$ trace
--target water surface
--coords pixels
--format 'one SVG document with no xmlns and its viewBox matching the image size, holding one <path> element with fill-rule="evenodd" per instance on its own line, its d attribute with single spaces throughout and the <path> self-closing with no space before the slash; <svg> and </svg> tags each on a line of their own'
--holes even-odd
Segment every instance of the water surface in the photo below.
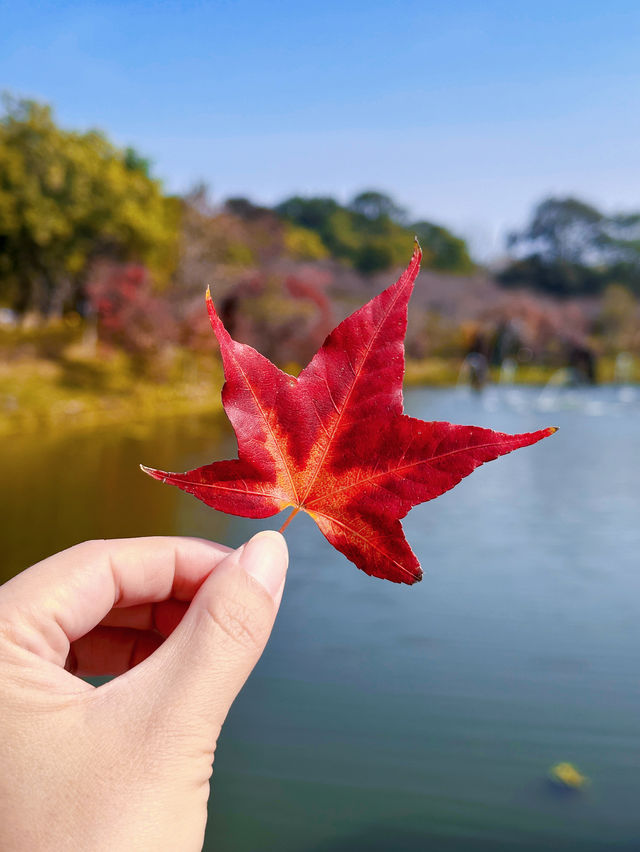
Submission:
<svg viewBox="0 0 640 852">
<path fill-rule="evenodd" d="M 575 391 L 497 388 L 476 396 L 464 390 L 412 390 L 406 394 L 406 411 L 415 416 L 488 426 L 513 433 L 560 425 L 557 436 L 481 467 L 453 491 L 412 511 L 403 526 L 426 572 L 422 583 L 408 588 L 366 577 L 327 544 L 310 519 L 299 515 L 286 531 L 293 560 L 282 608 L 270 645 L 230 715 L 217 755 L 207 848 L 235 852 L 340 852 L 344 850 L 580 850 L 640 849 L 640 690 L 638 679 L 640 636 L 640 390 L 607 388 Z M 279 527 L 280 518 L 259 522 L 226 517 L 210 510 L 191 497 L 147 479 L 136 469 L 139 462 L 180 471 L 236 452 L 232 437 L 214 421 L 181 421 L 63 439 L 45 435 L 6 442 L 2 452 L 4 577 L 50 553 L 86 538 L 157 533 L 203 535 L 237 545 L 261 527 Z M 570 760 L 592 779 L 588 791 L 574 796 L 558 796 L 544 781 L 549 766 Z"/>
</svg>

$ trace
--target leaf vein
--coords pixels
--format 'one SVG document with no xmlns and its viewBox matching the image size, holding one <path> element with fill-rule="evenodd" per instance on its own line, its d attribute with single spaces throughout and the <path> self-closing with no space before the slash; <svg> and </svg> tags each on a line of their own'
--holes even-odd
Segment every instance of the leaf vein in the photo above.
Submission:
<svg viewBox="0 0 640 852">
<path fill-rule="evenodd" d="M 262 408 L 254 389 L 240 363 L 234 353 L 234 359 L 251 393 L 257 408 L 261 415 L 269 432 L 280 457 L 283 465 L 287 473 L 296 504 L 298 504 L 299 500 L 293 477 L 281 448 L 274 434 L 268 418 Z"/>
<path fill-rule="evenodd" d="M 507 442 L 493 442 L 484 444 L 461 448 L 424 459 L 423 459 L 393 468 L 384 470 L 354 482 L 335 489 L 331 492 L 322 495 L 308 502 L 306 505 L 307 509 L 316 503 L 329 498 L 339 493 L 350 489 L 359 487 L 384 476 L 398 473 L 423 464 L 427 465 L 452 455 L 504 445 L 508 446 Z"/>
<path fill-rule="evenodd" d="M 306 501 L 321 470 L 334 439 L 343 415 L 348 406 L 351 396 L 359 378 L 362 370 L 377 337 L 383 325 L 388 318 L 405 288 L 400 288 L 392 302 L 378 324 L 365 349 L 365 351 L 357 371 L 354 369 L 354 377 L 340 411 L 336 408 L 338 416 L 328 436 L 328 438 L 325 448 L 314 472 L 312 476 L 304 497 L 300 505 L 305 505 Z"/>
<path fill-rule="evenodd" d="M 170 482 L 168 484 L 183 485 L 192 488 L 205 488 L 216 489 L 254 496 L 267 497 L 272 497 L 277 500 L 277 496 L 266 491 L 255 491 L 244 488 L 225 486 L 218 483 L 213 483 L 193 482 L 186 479 L 182 479 L 172 475 L 168 475 L 164 481 Z"/>
<path fill-rule="evenodd" d="M 412 572 L 371 541 L 369 540 L 357 530 L 353 527 L 344 522 L 337 519 L 323 512 L 314 511 L 314 514 L 319 515 L 336 524 L 344 529 L 351 534 L 360 539 L 367 545 L 387 559 L 411 577 L 416 576 Z"/>
</svg>

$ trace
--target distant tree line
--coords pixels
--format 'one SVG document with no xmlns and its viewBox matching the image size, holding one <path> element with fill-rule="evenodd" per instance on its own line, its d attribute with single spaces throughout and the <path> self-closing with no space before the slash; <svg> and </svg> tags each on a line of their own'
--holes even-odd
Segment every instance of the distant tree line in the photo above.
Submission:
<svg viewBox="0 0 640 852">
<path fill-rule="evenodd" d="M 203 186 L 182 197 L 167 195 L 153 176 L 150 161 L 132 148 L 116 148 L 100 131 L 76 132 L 59 128 L 48 105 L 6 97 L 0 117 L 0 305 L 12 307 L 19 316 L 33 311 L 43 315 L 96 312 L 94 292 L 104 292 L 105 284 L 92 289 L 91 280 L 112 281 L 105 264 L 136 264 L 144 268 L 138 279 L 155 292 L 162 290 L 184 297 L 201 289 L 214 278 L 235 287 L 240 277 L 259 269 L 268 277 L 270 268 L 282 261 L 331 261 L 366 274 L 402 266 L 409 256 L 414 235 L 421 241 L 425 267 L 461 275 L 475 270 L 465 241 L 436 223 L 415 220 L 387 194 L 374 190 L 361 192 L 345 205 L 330 197 L 292 197 L 269 209 L 242 197 L 213 206 Z M 527 228 L 510 236 L 511 260 L 499 276 L 505 287 L 524 286 L 561 296 L 599 293 L 613 283 L 640 294 L 640 213 L 607 215 L 578 200 L 549 198 L 537 207 Z M 133 278 L 127 272 L 121 292 L 129 292 Z"/>
<path fill-rule="evenodd" d="M 417 236 L 421 243 L 424 255 L 424 264 L 429 267 L 460 274 L 471 272 L 474 268 L 465 241 L 453 235 L 443 227 L 427 221 L 411 222 L 405 210 L 397 206 L 392 198 L 378 191 L 370 190 L 356 195 L 351 202 L 343 206 L 331 197 L 317 197 L 305 198 L 298 196 L 287 199 L 275 208 L 276 212 L 287 221 L 316 233 L 331 255 L 350 264 L 363 273 L 370 273 L 400 265 L 406 261 L 408 243 L 413 236 Z"/>
<path fill-rule="evenodd" d="M 511 233 L 507 244 L 514 258 L 499 276 L 500 282 L 507 286 L 528 287 L 562 297 L 602 293 L 611 284 L 622 285 L 640 295 L 640 213 L 622 213 L 606 215 L 587 203 L 574 198 L 550 198 L 541 202 L 534 211 L 530 222 L 522 231 Z"/>
<path fill-rule="evenodd" d="M 426 266 L 461 273 L 474 269 L 465 242 L 432 222 L 412 222 L 390 197 L 374 190 L 361 193 L 345 206 L 331 198 L 290 198 L 273 209 L 257 206 L 247 199 L 235 197 L 216 207 L 211 205 L 202 186 L 183 198 L 166 196 L 159 181 L 152 178 L 150 161 L 131 148 L 116 148 L 100 131 L 76 132 L 59 128 L 48 105 L 6 97 L 0 119 L 0 302 L 21 314 L 32 311 L 47 315 L 73 310 L 85 314 L 91 290 L 90 278 L 106 262 L 143 264 L 157 287 L 190 287 L 197 277 L 200 288 L 216 268 L 260 267 L 278 257 L 315 261 L 331 257 L 364 273 L 400 266 L 408 259 L 414 234 L 422 241 Z"/>
</svg>

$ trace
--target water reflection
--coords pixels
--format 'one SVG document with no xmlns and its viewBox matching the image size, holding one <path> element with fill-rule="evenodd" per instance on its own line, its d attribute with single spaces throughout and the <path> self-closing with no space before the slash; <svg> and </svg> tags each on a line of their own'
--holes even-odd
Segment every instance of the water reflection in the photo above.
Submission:
<svg viewBox="0 0 640 852">
<path fill-rule="evenodd" d="M 518 433 L 554 424 L 561 428 L 553 438 L 482 467 L 453 491 L 412 511 L 403 526 L 426 571 L 424 581 L 411 589 L 368 578 L 329 547 L 309 517 L 299 515 L 287 531 L 292 560 L 283 606 L 267 652 L 230 715 L 217 755 L 208 848 L 236 852 L 277 849 L 281 852 L 338 852 L 343 849 L 540 850 L 640 848 L 640 691 L 638 672 L 640 576 L 639 395 L 634 387 L 559 389 L 550 397 L 537 389 L 500 386 L 478 395 L 461 388 L 444 391 L 416 390 L 406 394 L 407 412 L 425 419 L 445 419 Z M 86 537 L 162 533 L 202 535 L 234 544 L 279 520 L 252 521 L 221 516 L 180 491 L 151 480 L 138 471 L 138 462 L 179 471 L 235 453 L 233 438 L 212 421 L 164 423 L 154 430 L 16 441 L 2 450 L 4 574 Z M 549 767 L 561 761 L 575 763 L 593 780 L 589 790 L 569 801 L 550 794 L 545 781 Z"/>
<path fill-rule="evenodd" d="M 505 385 L 487 387 L 482 396 L 482 407 L 489 411 L 496 411 L 510 408 L 522 413 L 543 414 L 557 411 L 570 410 L 589 416 L 608 416 L 621 417 L 640 416 L 640 390 L 634 385 L 613 385 L 594 389 L 590 387 L 568 387 L 560 380 L 556 381 L 552 378 L 542 390 Z M 458 395 L 467 396 L 471 395 L 471 390 L 462 386 L 457 389 Z"/>
<path fill-rule="evenodd" d="M 174 533 L 187 528 L 194 534 L 214 538 L 228 538 L 229 519 L 222 514 L 189 509 L 185 524 L 182 517 L 183 507 L 174 489 L 160 488 L 139 470 L 140 461 L 149 461 L 177 469 L 203 463 L 223 453 L 233 456 L 236 444 L 220 419 L 162 421 L 157 424 L 132 424 L 124 428 L 60 436 L 46 433 L 14 438 L 4 444 L 0 457 L 3 485 L 0 494 L 4 557 L 0 571 L 0 580 L 4 580 L 25 567 L 52 553 L 86 539 Z"/>
</svg>

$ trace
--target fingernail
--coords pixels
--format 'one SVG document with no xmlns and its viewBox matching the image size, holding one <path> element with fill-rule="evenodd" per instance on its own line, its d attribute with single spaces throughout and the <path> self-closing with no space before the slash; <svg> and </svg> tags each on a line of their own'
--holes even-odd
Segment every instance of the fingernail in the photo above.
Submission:
<svg viewBox="0 0 640 852">
<path fill-rule="evenodd" d="M 243 568 L 268 591 L 274 601 L 279 602 L 282 591 L 288 563 L 288 552 L 285 540 L 281 534 L 275 531 L 268 530 L 259 533 L 254 536 L 244 545 L 240 554 L 239 561 Z"/>
</svg>

